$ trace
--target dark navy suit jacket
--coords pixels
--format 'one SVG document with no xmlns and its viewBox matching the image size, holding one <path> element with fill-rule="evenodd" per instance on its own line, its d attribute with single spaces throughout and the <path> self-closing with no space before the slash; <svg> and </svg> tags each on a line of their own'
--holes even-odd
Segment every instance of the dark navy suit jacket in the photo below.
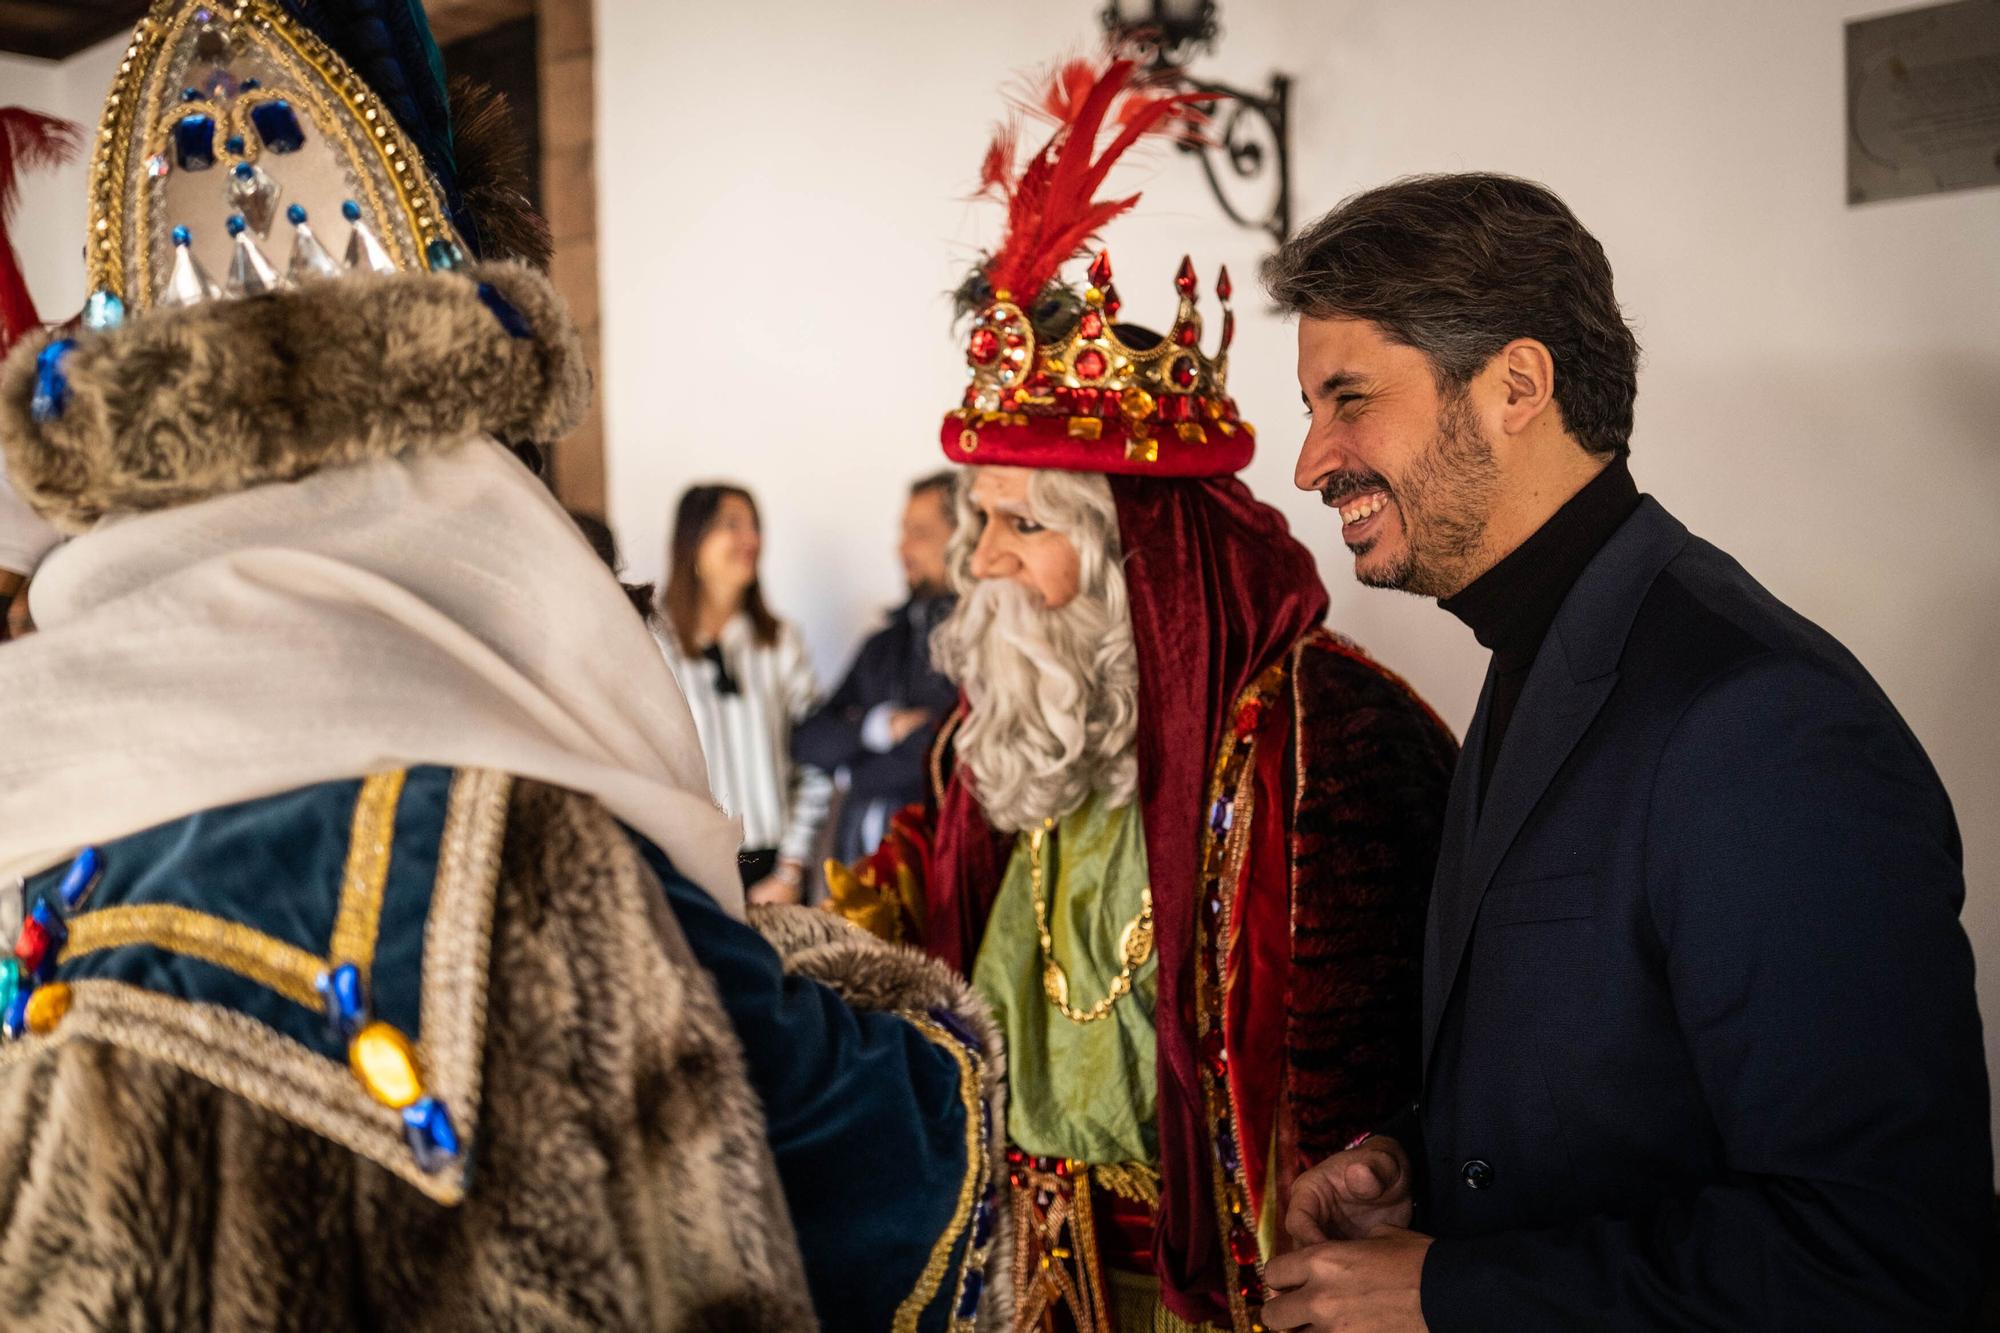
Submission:
<svg viewBox="0 0 2000 1333">
<path fill-rule="evenodd" d="M 1423 1271 L 1423 1308 L 1432 1329 L 1907 1329 L 1962 1326 L 1977 1296 L 1992 1182 L 1988 1094 L 1970 948 L 1957 918 L 1964 893 L 1958 827 L 1936 772 L 1889 700 L 1850 654 L 1648 498 L 1594 559 L 1567 598 L 1528 677 L 1483 803 L 1477 793 L 1488 700 L 1482 697 L 1451 795 L 1425 946 L 1424 1093 L 1418 1111 L 1419 1225 L 1437 1236 Z"/>
</svg>

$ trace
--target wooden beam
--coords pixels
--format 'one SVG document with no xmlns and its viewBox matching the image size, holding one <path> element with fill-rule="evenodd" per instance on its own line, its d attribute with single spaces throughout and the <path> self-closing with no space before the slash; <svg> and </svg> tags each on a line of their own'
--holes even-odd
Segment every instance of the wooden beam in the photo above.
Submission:
<svg viewBox="0 0 2000 1333">
<path fill-rule="evenodd" d="M 87 4 L 69 0 L 0 0 L 0 50 L 51 60 L 61 60 L 132 27 L 147 10 L 146 0 L 111 0 L 107 3 Z"/>
<path fill-rule="evenodd" d="M 435 39 L 442 45 L 476 36 L 502 24 L 532 16 L 535 11 L 534 0 L 429 0 L 426 7 Z M 573 4 L 587 0 L 571 0 Z"/>
</svg>

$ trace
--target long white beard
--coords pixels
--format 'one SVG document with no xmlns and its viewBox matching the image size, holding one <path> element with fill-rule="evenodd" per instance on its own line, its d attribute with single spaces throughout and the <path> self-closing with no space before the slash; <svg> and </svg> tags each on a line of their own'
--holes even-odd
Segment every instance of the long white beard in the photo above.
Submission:
<svg viewBox="0 0 2000 1333">
<path fill-rule="evenodd" d="M 1115 614 L 1104 595 L 1085 593 L 1053 612 L 1041 605 L 1029 590 L 1010 581 L 987 580 L 974 585 L 938 632 L 935 652 L 941 669 L 964 687 L 971 708 L 956 738 L 958 759 L 969 768 L 987 820 L 1001 832 L 1019 832 L 1073 812 L 1095 791 L 1115 806 L 1128 804 L 1136 795 L 1137 655 L 1128 618 Z"/>
</svg>

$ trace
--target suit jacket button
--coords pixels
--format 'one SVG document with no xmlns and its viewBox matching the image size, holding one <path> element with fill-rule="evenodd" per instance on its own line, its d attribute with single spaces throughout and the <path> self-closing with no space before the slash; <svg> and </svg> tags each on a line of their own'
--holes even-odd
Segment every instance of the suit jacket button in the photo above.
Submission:
<svg viewBox="0 0 2000 1333">
<path fill-rule="evenodd" d="M 1484 1190 L 1493 1183 L 1494 1169 L 1490 1163 L 1482 1159 L 1472 1159 L 1465 1162 L 1461 1169 L 1461 1177 L 1467 1187 L 1474 1190 Z"/>
</svg>

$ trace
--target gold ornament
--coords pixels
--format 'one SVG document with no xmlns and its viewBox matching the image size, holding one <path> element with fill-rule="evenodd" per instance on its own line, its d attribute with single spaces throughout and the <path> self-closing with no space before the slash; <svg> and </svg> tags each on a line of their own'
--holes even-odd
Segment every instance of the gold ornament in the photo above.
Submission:
<svg viewBox="0 0 2000 1333">
<path fill-rule="evenodd" d="M 1149 886 L 1143 889 L 1140 912 L 1120 931 L 1119 949 L 1123 966 L 1104 997 L 1086 1009 L 1075 1009 L 1070 1003 L 1067 973 L 1056 959 L 1043 896 L 1042 846 L 1045 837 L 1054 827 L 1054 820 L 1045 820 L 1042 828 L 1029 832 L 1031 893 L 1038 943 L 1043 963 L 1043 990 L 1050 1003 L 1068 1020 L 1079 1025 L 1100 1021 L 1110 1013 L 1114 1005 L 1131 990 L 1134 972 L 1151 958 L 1154 946 L 1153 905 Z"/>
<path fill-rule="evenodd" d="M 72 1002 L 72 988 L 66 983 L 54 982 L 38 988 L 29 997 L 25 1014 L 27 1026 L 31 1032 L 44 1035 L 54 1030 L 66 1014 Z"/>
<path fill-rule="evenodd" d="M 368 1024 L 351 1041 L 349 1053 L 351 1067 L 364 1086 L 381 1103 L 395 1109 L 402 1109 L 417 1102 L 424 1094 L 423 1084 L 417 1069 L 414 1049 L 406 1036 L 393 1026 L 378 1020 Z"/>
</svg>

